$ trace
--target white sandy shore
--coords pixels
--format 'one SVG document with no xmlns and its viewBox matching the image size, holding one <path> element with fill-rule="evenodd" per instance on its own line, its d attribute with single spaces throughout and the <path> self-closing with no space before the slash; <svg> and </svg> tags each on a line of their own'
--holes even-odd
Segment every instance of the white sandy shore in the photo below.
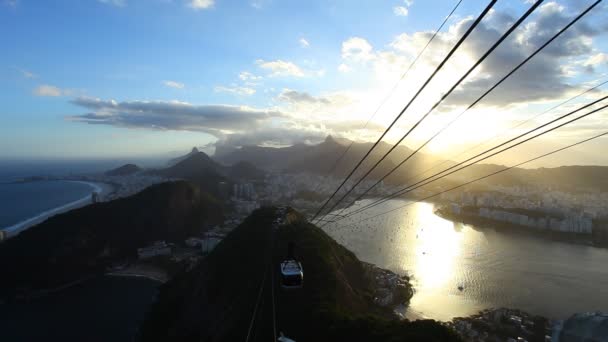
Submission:
<svg viewBox="0 0 608 342">
<path fill-rule="evenodd" d="M 112 191 L 113 187 L 111 185 L 103 183 L 78 181 L 70 181 L 89 185 L 93 190 L 85 196 L 77 200 L 41 213 L 33 217 L 20 222 L 12 226 L 2 229 L 7 232 L 7 237 L 13 237 L 25 230 L 35 225 L 40 223 L 53 216 L 62 213 L 78 208 L 82 207 L 91 203 L 91 194 L 94 192 L 98 192 L 102 198 L 108 193 Z"/>
</svg>

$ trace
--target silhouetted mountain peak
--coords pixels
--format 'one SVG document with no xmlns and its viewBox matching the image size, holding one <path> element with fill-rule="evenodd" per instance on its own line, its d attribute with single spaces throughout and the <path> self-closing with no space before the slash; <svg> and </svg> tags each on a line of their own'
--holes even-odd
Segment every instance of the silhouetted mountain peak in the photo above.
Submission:
<svg viewBox="0 0 608 342">
<path fill-rule="evenodd" d="M 141 168 L 134 164 L 126 164 L 122 166 L 105 172 L 106 177 L 107 176 L 125 176 L 133 174 L 138 172 L 142 170 Z"/>
</svg>

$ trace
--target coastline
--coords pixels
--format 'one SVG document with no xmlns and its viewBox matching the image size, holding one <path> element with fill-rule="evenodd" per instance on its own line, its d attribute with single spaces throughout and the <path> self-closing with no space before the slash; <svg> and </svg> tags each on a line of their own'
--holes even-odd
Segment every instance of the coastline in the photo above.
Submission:
<svg viewBox="0 0 608 342">
<path fill-rule="evenodd" d="M 445 210 L 438 209 L 433 212 L 438 216 L 453 222 L 457 222 L 473 226 L 477 229 L 492 229 L 499 230 L 506 233 L 526 235 L 541 239 L 545 239 L 567 243 L 589 246 L 599 248 L 603 246 L 596 245 L 593 241 L 591 235 L 554 231 L 540 231 L 524 226 L 486 218 L 477 216 L 462 214 L 458 215 L 446 212 Z"/>
<path fill-rule="evenodd" d="M 159 267 L 148 265 L 135 264 L 123 269 L 117 269 L 109 271 L 104 274 L 106 276 L 131 277 L 139 277 L 148 279 L 156 281 L 162 284 L 166 283 L 170 278 L 169 274 L 166 271 Z"/>
<path fill-rule="evenodd" d="M 47 210 L 33 217 L 26 219 L 15 224 L 1 229 L 6 232 L 8 238 L 11 238 L 28 229 L 58 214 L 64 213 L 87 205 L 91 203 L 91 194 L 94 192 L 98 192 L 101 198 L 112 192 L 113 186 L 109 184 L 97 182 L 78 181 L 70 180 L 62 180 L 68 182 L 74 182 L 88 185 L 92 188 L 90 193 L 81 198 L 63 205 Z"/>
</svg>

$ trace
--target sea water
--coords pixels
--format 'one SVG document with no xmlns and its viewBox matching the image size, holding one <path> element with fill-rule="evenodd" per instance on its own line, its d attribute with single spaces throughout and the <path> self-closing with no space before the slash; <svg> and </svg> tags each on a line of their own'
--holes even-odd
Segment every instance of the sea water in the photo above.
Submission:
<svg viewBox="0 0 608 342">
<path fill-rule="evenodd" d="M 0 229 L 8 228 L 42 213 L 78 200 L 84 198 L 92 193 L 93 189 L 91 185 L 85 183 L 66 181 L 34 181 L 36 182 L 14 183 L 0 183 Z"/>
<path fill-rule="evenodd" d="M 409 308 L 420 315 L 439 320 L 449 320 L 454 317 L 475 314 L 480 310 L 496 307 L 511 307 L 556 319 L 564 319 L 577 312 L 602 310 L 608 312 L 608 249 L 557 241 L 531 235 L 490 228 L 482 228 L 450 221 L 437 216 L 432 203 L 411 203 L 405 200 L 391 200 L 368 211 L 324 228 L 329 234 L 363 260 L 394 271 L 398 273 L 411 275 L 415 291 Z M 399 210 L 368 220 L 363 219 L 404 206 L 409 205 Z M 358 202 L 356 208 L 368 204 L 370 200 Z"/>
</svg>

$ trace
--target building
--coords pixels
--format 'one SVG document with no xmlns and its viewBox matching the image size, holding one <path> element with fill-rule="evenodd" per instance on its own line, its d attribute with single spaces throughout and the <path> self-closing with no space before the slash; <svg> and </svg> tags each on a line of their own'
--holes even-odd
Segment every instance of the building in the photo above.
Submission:
<svg viewBox="0 0 608 342">
<path fill-rule="evenodd" d="M 553 330 L 552 339 L 553 342 L 584 341 L 606 341 L 608 334 L 608 313 L 596 312 L 589 312 L 587 313 L 579 313 L 572 316 L 563 322 L 556 324 Z"/>
<path fill-rule="evenodd" d="M 171 255 L 171 247 L 164 241 L 157 241 L 151 245 L 143 248 L 138 248 L 138 259 L 146 259 L 151 258 L 156 256 L 167 255 Z"/>
<path fill-rule="evenodd" d="M 186 247 L 187 246 L 192 248 L 196 247 L 200 247 L 202 244 L 202 239 L 194 237 L 191 237 L 185 240 Z"/>
<path fill-rule="evenodd" d="M 222 181 L 223 182 L 219 182 L 218 186 L 218 190 L 220 198 L 226 200 L 230 198 L 230 184 L 226 182 Z"/>
<path fill-rule="evenodd" d="M 225 236 L 223 234 L 215 233 L 205 233 L 204 237 L 201 241 L 201 249 L 203 254 L 207 254 L 211 252 L 222 240 Z"/>
<path fill-rule="evenodd" d="M 0 230 L 0 242 L 1 242 L 7 239 L 8 238 L 7 233 L 5 230 Z"/>
</svg>

